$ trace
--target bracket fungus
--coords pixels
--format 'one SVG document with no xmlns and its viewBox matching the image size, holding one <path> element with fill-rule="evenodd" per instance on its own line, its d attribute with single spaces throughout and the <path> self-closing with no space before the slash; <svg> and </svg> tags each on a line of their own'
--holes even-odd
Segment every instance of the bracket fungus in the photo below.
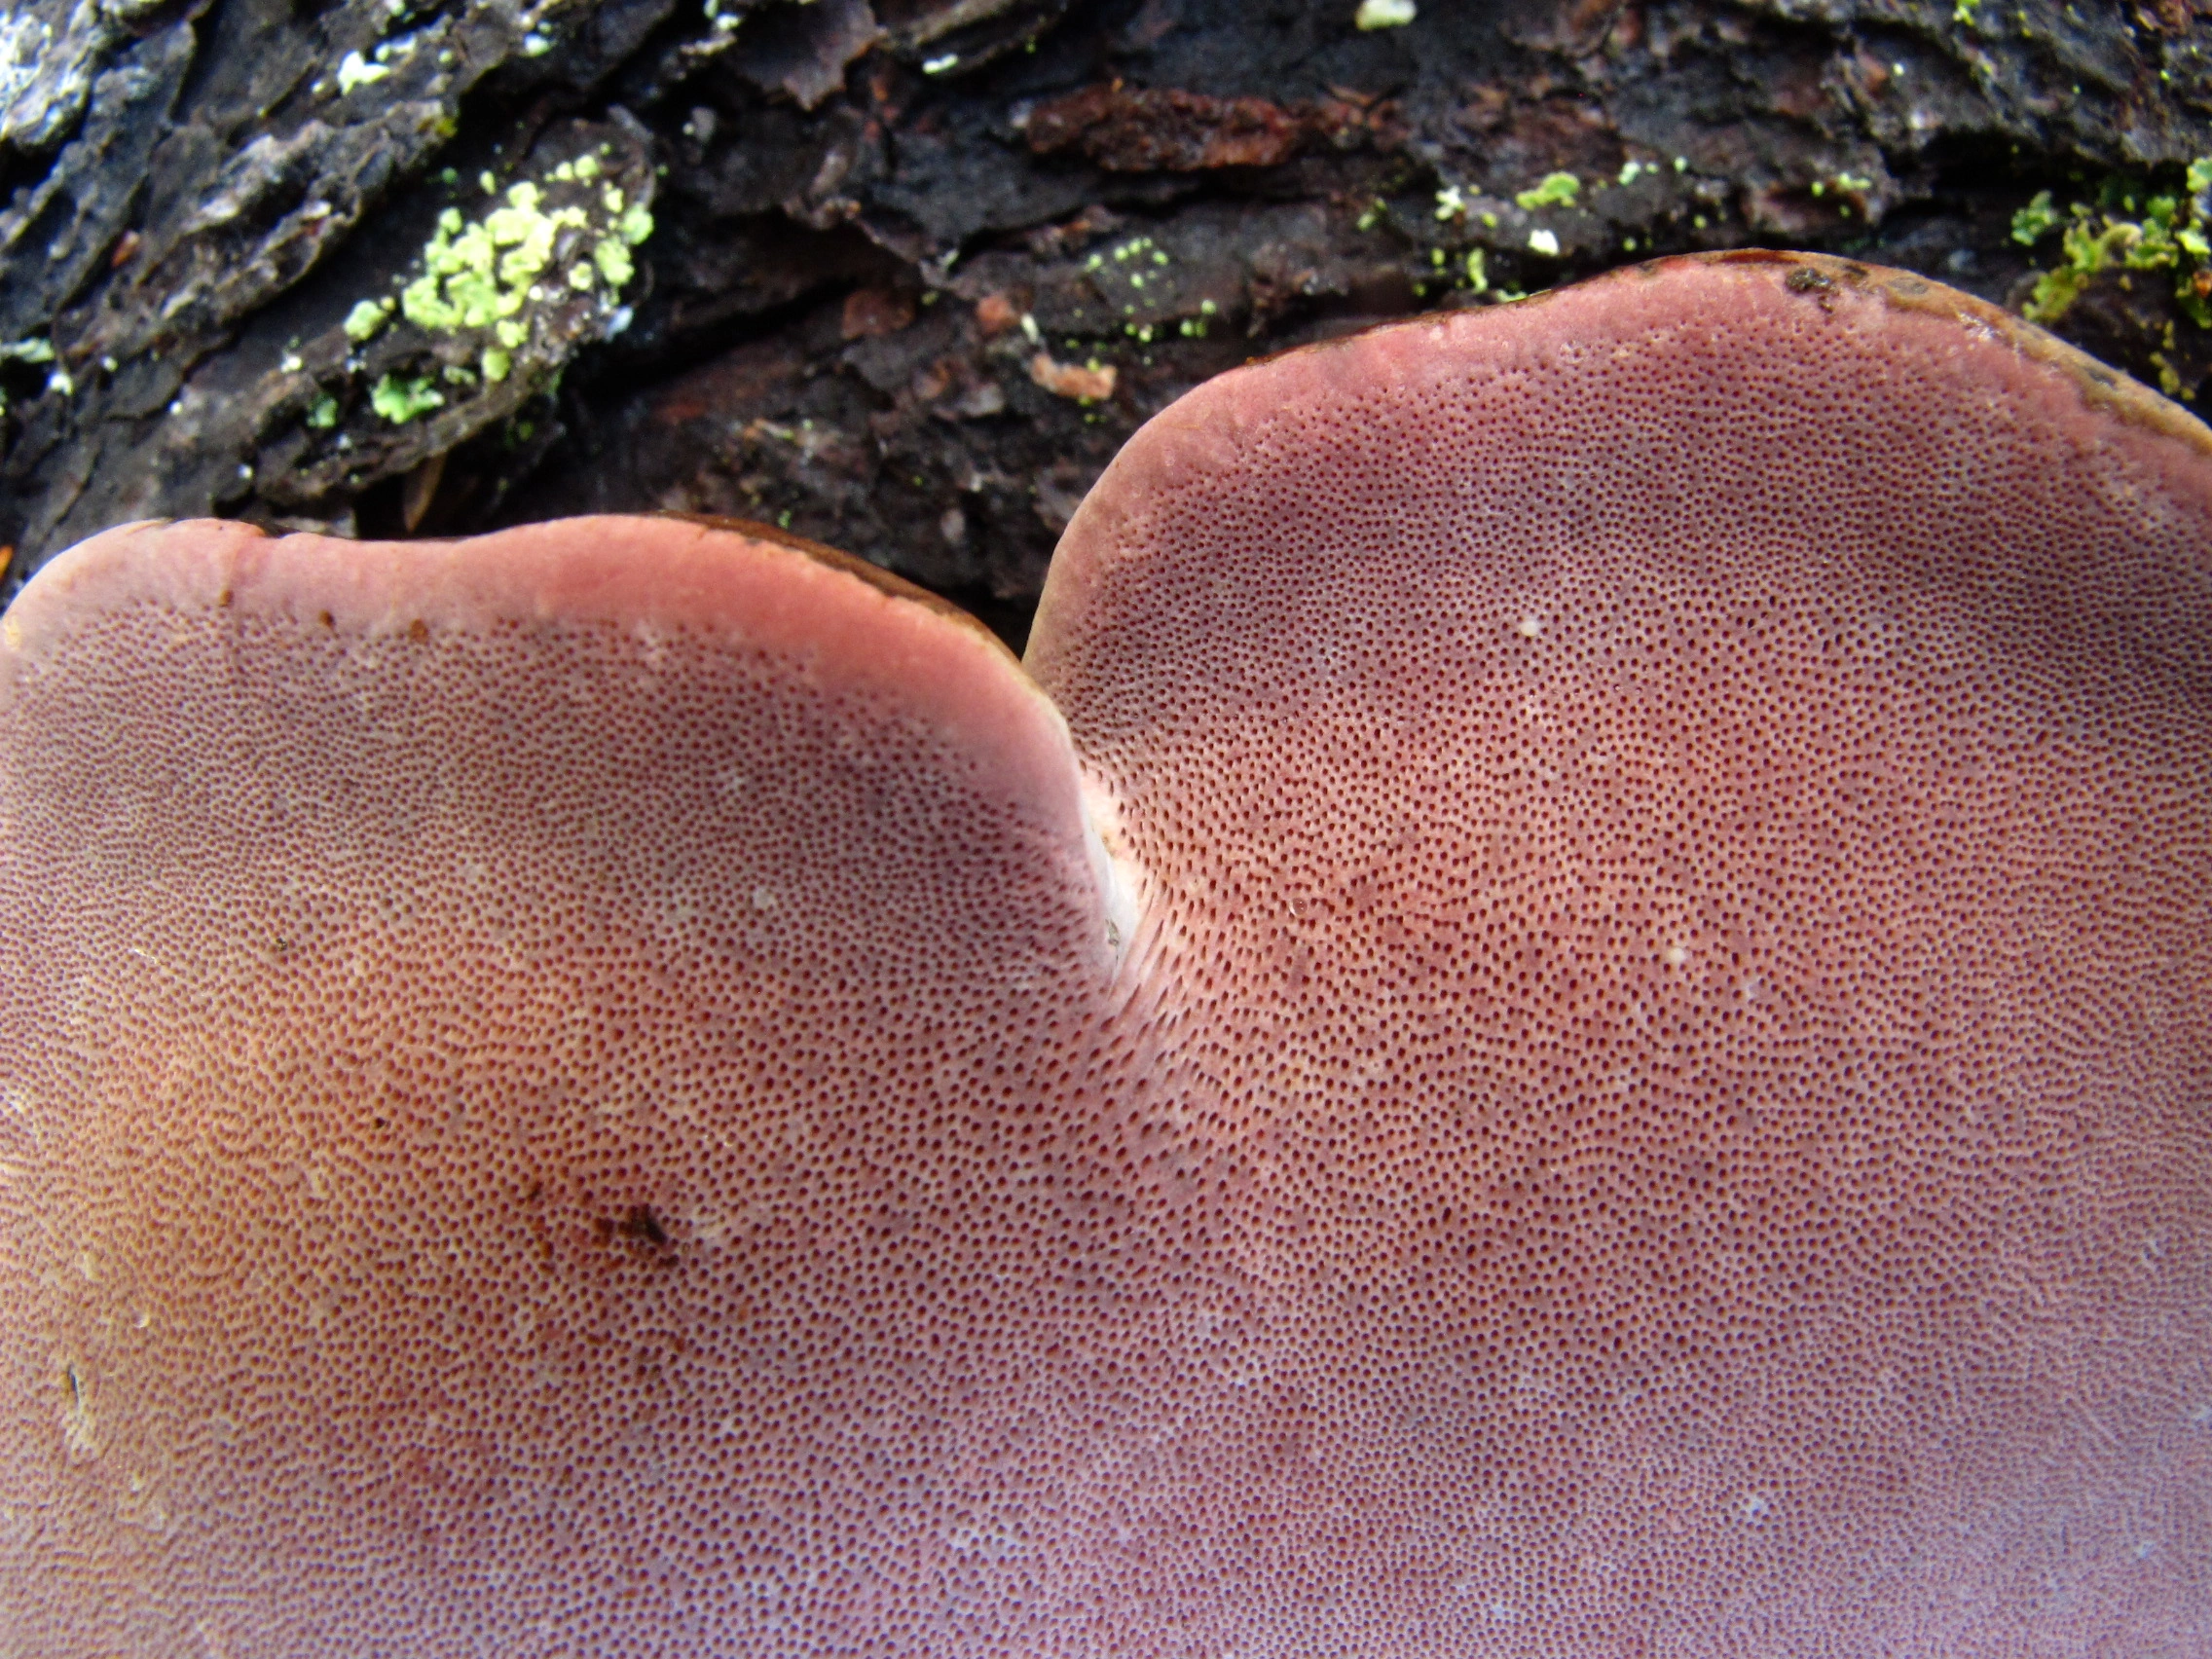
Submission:
<svg viewBox="0 0 2212 1659">
<path fill-rule="evenodd" d="M 1196 389 L 1127 446 L 1067 530 L 1024 670 L 975 625 L 836 557 L 691 521 L 573 520 L 454 544 L 350 544 L 203 522 L 109 531 L 38 575 L 0 633 L 0 1653 L 316 1655 L 2167 1655 L 2212 1651 L 2212 441 L 2175 407 L 1983 304 L 1905 275 L 1797 254 L 1661 261 L 1515 306 L 1409 322 L 1248 367 Z"/>
</svg>

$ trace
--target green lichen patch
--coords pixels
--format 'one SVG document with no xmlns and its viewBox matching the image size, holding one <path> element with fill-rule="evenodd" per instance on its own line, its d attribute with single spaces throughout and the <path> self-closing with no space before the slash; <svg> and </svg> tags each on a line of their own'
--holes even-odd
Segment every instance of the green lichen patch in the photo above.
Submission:
<svg viewBox="0 0 2212 1659">
<path fill-rule="evenodd" d="M 619 116 L 612 121 L 557 123 L 506 177 L 447 167 L 424 175 L 413 200 L 427 223 L 384 290 L 351 298 L 324 333 L 288 344 L 272 379 L 271 408 L 284 412 L 261 446 L 265 493 L 274 504 L 311 506 L 403 472 L 503 422 L 553 385 L 576 350 L 618 333 L 630 320 L 623 293 L 639 278 L 639 249 L 652 234 L 649 135 L 634 121 Z"/>
<path fill-rule="evenodd" d="M 445 397 L 434 388 L 426 376 L 406 380 L 387 374 L 378 381 L 371 392 L 371 405 L 377 414 L 395 424 L 403 424 L 445 404 Z"/>
<path fill-rule="evenodd" d="M 1406 26 L 1413 22 L 1417 15 L 1417 7 L 1413 0 L 1361 0 L 1354 12 L 1354 26 L 1364 32 Z"/>
<path fill-rule="evenodd" d="M 2015 212 L 2010 223 L 2012 240 L 2031 246 L 2046 234 L 2063 223 L 2063 216 L 2052 204 L 2052 193 L 2046 189 L 2038 193 L 2028 204 Z"/>
<path fill-rule="evenodd" d="M 1138 235 L 1088 255 L 1082 267 L 1095 297 L 1094 305 L 1077 307 L 1070 318 L 1093 336 L 1118 332 L 1140 345 L 1148 344 L 1172 321 L 1189 321 L 1187 313 L 1193 301 L 1191 276 L 1175 269 L 1175 258 L 1150 236 Z"/>
<path fill-rule="evenodd" d="M 366 343 L 382 330 L 391 313 L 393 303 L 388 299 L 360 301 L 350 309 L 341 326 L 347 338 L 356 344 Z"/>
<path fill-rule="evenodd" d="M 2170 273 L 2177 306 L 2195 327 L 2212 329 L 2212 157 L 2197 159 L 2187 167 L 2180 191 L 2157 191 L 2117 180 L 2107 184 L 2095 203 L 2076 203 L 2061 216 L 2046 190 L 2013 216 L 2013 239 L 2033 247 L 2055 230 L 2060 232 L 2058 262 L 2039 276 L 2022 314 L 2046 326 L 2058 324 L 2096 276 L 2107 272 Z"/>
<path fill-rule="evenodd" d="M 1829 177 L 1816 178 L 1810 185 L 1810 194 L 1817 198 L 1823 197 L 1831 189 L 1847 193 L 1862 195 L 1875 187 L 1875 180 L 1870 176 L 1842 170 Z"/>
<path fill-rule="evenodd" d="M 527 179 L 508 186 L 497 206 L 473 221 L 453 205 L 444 209 L 422 255 L 420 274 L 403 288 L 398 306 L 405 319 L 427 333 L 479 335 L 478 355 L 486 380 L 502 381 L 511 368 L 513 352 L 530 339 L 532 306 L 547 301 L 547 285 L 558 280 L 573 293 L 613 301 L 636 273 L 631 250 L 652 233 L 651 215 L 616 185 L 593 188 L 603 168 L 589 153 L 553 166 L 543 183 Z"/>
<path fill-rule="evenodd" d="M 337 80 L 341 96 L 350 93 L 359 87 L 380 81 L 390 75 L 390 69 L 384 64 L 366 59 L 359 51 L 347 53 L 338 69 Z"/>
<path fill-rule="evenodd" d="M 1563 171 L 1548 174 L 1535 185 L 1517 193 L 1514 198 L 1515 203 L 1524 210 L 1535 210 L 1547 206 L 1575 204 L 1580 189 L 1580 182 L 1574 174 Z"/>
</svg>

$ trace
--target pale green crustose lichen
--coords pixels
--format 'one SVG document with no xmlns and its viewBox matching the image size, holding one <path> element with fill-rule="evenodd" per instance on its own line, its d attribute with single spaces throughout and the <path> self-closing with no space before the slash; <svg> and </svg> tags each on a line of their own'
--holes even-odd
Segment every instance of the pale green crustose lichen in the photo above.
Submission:
<svg viewBox="0 0 2212 1659">
<path fill-rule="evenodd" d="M 346 95 L 361 86 L 375 83 L 387 77 L 391 72 L 387 65 L 367 59 L 358 50 L 348 53 L 341 61 L 337 73 L 340 95 Z"/>
<path fill-rule="evenodd" d="M 611 183 L 593 193 L 563 192 L 574 198 L 557 206 L 546 203 L 547 187 L 591 185 L 605 170 L 597 157 L 587 154 L 558 165 L 540 181 L 522 180 L 508 187 L 491 210 L 472 220 L 454 205 L 444 209 L 421 254 L 419 273 L 400 289 L 396 313 L 427 334 L 481 334 L 476 371 L 487 384 L 503 382 L 513 370 L 514 354 L 531 337 L 530 308 L 557 295 L 597 292 L 609 303 L 636 273 L 632 249 L 652 234 L 651 213 Z M 426 380 L 411 382 L 387 375 L 372 397 L 373 409 L 399 424 L 438 405 Z M 395 312 L 393 300 L 359 301 L 345 318 L 344 331 L 356 346 L 376 337 Z M 479 180 L 491 194 L 495 181 L 486 173 Z"/>
<path fill-rule="evenodd" d="M 2039 192 L 2028 204 L 2015 212 L 2011 222 L 2011 239 L 2025 245 L 2032 245 L 2044 236 L 2063 223 L 2063 217 L 2052 204 L 2052 193 L 2046 189 Z"/>
<path fill-rule="evenodd" d="M 0 363 L 17 362 L 32 365 L 52 365 L 46 387 L 47 391 L 65 397 L 73 395 L 76 384 L 67 369 L 56 361 L 57 354 L 50 338 L 32 337 L 18 342 L 0 344 Z M 0 396 L 0 411 L 5 411 L 8 402 Z"/>
<path fill-rule="evenodd" d="M 499 320 L 517 317 L 530 298 L 532 286 L 552 261 L 557 235 L 563 228 L 586 229 L 589 217 L 580 206 L 571 205 L 545 212 L 540 210 L 541 191 L 535 183 L 522 182 L 509 188 L 504 204 L 475 223 L 468 223 L 457 207 L 445 208 L 423 254 L 423 273 L 401 290 L 401 313 L 416 326 L 434 332 L 488 328 Z"/>
<path fill-rule="evenodd" d="M 395 424 L 402 424 L 444 404 L 444 395 L 436 390 L 427 377 L 402 378 L 387 374 L 382 378 L 372 389 L 371 406 L 377 414 Z"/>
<path fill-rule="evenodd" d="M 351 308 L 343 321 L 342 327 L 349 340 L 357 345 L 366 343 L 384 328 L 393 308 L 390 300 L 362 300 Z"/>
<path fill-rule="evenodd" d="M 2192 161 L 2185 172 L 2184 194 L 2137 192 L 2109 185 L 2098 206 L 2075 203 L 2062 219 L 2046 190 L 2013 216 L 2013 239 L 2030 246 L 2062 226 L 2059 263 L 2040 276 L 2022 314 L 2045 325 L 2059 320 L 2097 274 L 2108 270 L 2174 272 L 2176 299 L 2187 315 L 2199 327 L 2212 328 L 2212 156 Z"/>
<path fill-rule="evenodd" d="M 2107 184 L 2096 206 L 2075 203 L 2062 217 L 2053 206 L 2049 191 L 2041 192 L 2012 218 L 2013 240 L 2031 246 L 2060 229 L 2060 262 L 2039 276 L 2022 313 L 2031 322 L 2056 325 L 2100 273 L 2172 273 L 2174 302 L 2189 321 L 2198 328 L 2212 329 L 2212 156 L 2193 160 L 2184 172 L 2184 193 L 2150 193 L 2117 181 Z M 2171 396 L 2188 390 L 2163 350 L 2150 353 L 2161 387 Z M 2166 325 L 2166 350 L 2174 348 L 2173 325 Z"/>
<path fill-rule="evenodd" d="M 591 244 L 590 259 L 570 266 L 568 281 L 586 290 L 599 279 L 617 289 L 635 273 L 630 249 L 647 239 L 654 225 L 648 210 L 627 203 L 622 191 L 609 185 L 598 200 L 607 223 L 594 227 L 592 213 L 576 203 L 547 210 L 541 186 L 526 180 L 508 188 L 502 204 L 472 224 L 455 207 L 445 209 L 423 255 L 423 273 L 403 289 L 399 306 L 408 320 L 430 332 L 492 328 L 509 350 L 526 339 L 528 330 L 517 321 L 554 259 L 561 231 L 600 232 Z M 549 176 L 554 183 L 588 182 L 602 171 L 596 159 L 588 155 L 557 166 Z"/>
<path fill-rule="evenodd" d="M 1553 205 L 1573 205 L 1581 189 L 1579 179 L 1572 173 L 1560 171 L 1548 174 L 1534 186 L 1517 193 L 1514 199 L 1517 205 L 1526 211 Z"/>
<path fill-rule="evenodd" d="M 1874 188 L 1875 180 L 1871 177 L 1843 170 L 1827 178 L 1815 178 L 1810 185 L 1810 194 L 1817 199 L 1824 198 L 1831 189 L 1862 198 Z M 1837 203 L 1835 212 L 1846 219 L 1853 215 L 1853 205 L 1849 203 Z"/>
<path fill-rule="evenodd" d="M 1405 26 L 1413 22 L 1417 16 L 1417 7 L 1413 0 L 1361 0 L 1354 12 L 1354 27 L 1363 32 Z"/>
</svg>

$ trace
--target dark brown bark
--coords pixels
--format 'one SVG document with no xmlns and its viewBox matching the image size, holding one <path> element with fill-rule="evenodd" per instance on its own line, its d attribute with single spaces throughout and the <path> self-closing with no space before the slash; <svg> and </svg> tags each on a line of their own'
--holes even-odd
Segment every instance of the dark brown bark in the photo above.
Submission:
<svg viewBox="0 0 2212 1659">
<path fill-rule="evenodd" d="M 1246 0 L 619 0 L 594 5 L 344 0 L 319 10 L 264 0 L 20 0 L 0 24 L 0 540 L 14 546 L 11 585 L 66 543 L 124 518 L 214 513 L 368 535 L 451 534 L 562 512 L 667 508 L 752 516 L 845 547 L 964 600 L 1017 638 L 1059 527 L 1134 425 L 1198 380 L 1258 353 L 1430 306 L 1483 304 L 1660 251 L 1762 243 L 1821 248 L 1904 266 L 2015 306 L 2054 246 L 2015 241 L 2012 215 L 2044 188 L 2059 203 L 2178 185 L 2187 161 L 2212 153 L 2208 0 L 2071 8 L 2042 0 L 1527 0 L 1493 9 L 1425 0 L 1410 26 L 1359 31 L 1352 0 L 1266 5 Z M 2170 276 L 2096 277 L 2059 325 L 2123 367 L 2194 394 L 2212 359 Z M 554 225 L 537 266 L 502 283 L 514 313 L 432 272 L 504 208 L 502 262 L 539 219 Z M 1570 203 L 1515 200 L 1555 172 L 1577 176 Z"/>
</svg>

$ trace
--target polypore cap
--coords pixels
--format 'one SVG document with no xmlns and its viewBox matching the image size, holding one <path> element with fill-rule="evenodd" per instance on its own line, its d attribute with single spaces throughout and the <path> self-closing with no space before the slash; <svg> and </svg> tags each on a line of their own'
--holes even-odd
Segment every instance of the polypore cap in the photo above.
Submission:
<svg viewBox="0 0 2212 1659">
<path fill-rule="evenodd" d="M 313 1655 L 390 1650 L 1061 1655 L 1180 1650 L 1477 1655 L 2191 1652 L 2212 1643 L 2212 440 L 2187 416 L 1989 308 L 1915 277 L 1805 255 L 1665 261 L 1528 303 L 1404 324 L 1257 364 L 1197 389 L 1137 435 L 1070 524 L 1021 672 L 977 632 L 817 553 L 687 523 L 596 519 L 449 545 L 345 544 L 203 525 L 122 530 L 55 564 L 8 615 L 0 711 L 0 1626 L 42 1651 Z"/>
</svg>

